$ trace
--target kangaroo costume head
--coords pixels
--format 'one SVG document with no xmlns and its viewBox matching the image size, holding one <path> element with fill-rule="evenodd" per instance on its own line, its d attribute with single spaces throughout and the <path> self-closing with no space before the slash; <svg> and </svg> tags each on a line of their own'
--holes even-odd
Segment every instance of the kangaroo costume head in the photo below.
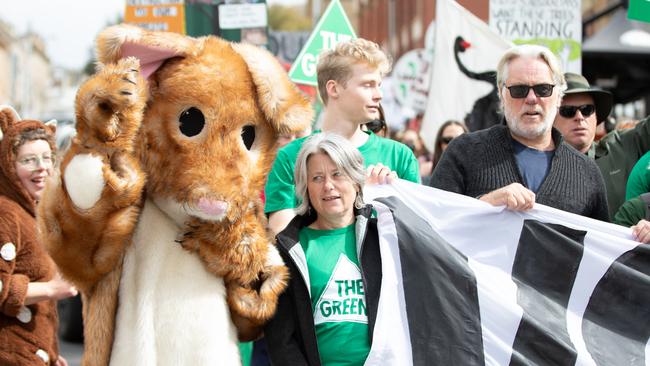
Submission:
<svg viewBox="0 0 650 366">
<path fill-rule="evenodd" d="M 275 156 L 275 142 L 278 134 L 301 130 L 311 121 L 312 111 L 307 101 L 288 80 L 282 67 L 270 53 L 252 45 L 234 44 L 212 37 L 194 39 L 171 33 L 148 32 L 135 27 L 122 25 L 109 28 L 100 34 L 97 43 L 98 61 L 103 64 L 111 64 L 130 56 L 138 58 L 141 66 L 141 75 L 148 79 L 149 93 L 142 125 L 136 148 L 147 177 L 146 194 L 179 219 L 187 215 L 209 220 L 236 220 L 263 189 L 266 175 Z"/>
</svg>

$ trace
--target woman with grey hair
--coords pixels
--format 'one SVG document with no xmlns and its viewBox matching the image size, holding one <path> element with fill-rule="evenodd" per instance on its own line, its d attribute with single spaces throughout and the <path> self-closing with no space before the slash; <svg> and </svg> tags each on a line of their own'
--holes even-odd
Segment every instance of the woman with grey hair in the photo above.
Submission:
<svg viewBox="0 0 650 366">
<path fill-rule="evenodd" d="M 376 220 L 373 216 L 372 206 L 363 204 L 362 190 L 366 176 L 361 153 L 344 138 L 332 133 L 320 133 L 313 136 L 306 141 L 299 153 L 295 169 L 296 194 L 303 201 L 297 209 L 298 214 L 277 237 L 278 249 L 290 271 L 290 286 L 280 297 L 275 317 L 267 324 L 265 334 L 272 363 L 278 365 L 319 365 L 338 364 L 363 365 L 369 352 L 374 323 L 376 319 L 382 273 Z"/>
</svg>

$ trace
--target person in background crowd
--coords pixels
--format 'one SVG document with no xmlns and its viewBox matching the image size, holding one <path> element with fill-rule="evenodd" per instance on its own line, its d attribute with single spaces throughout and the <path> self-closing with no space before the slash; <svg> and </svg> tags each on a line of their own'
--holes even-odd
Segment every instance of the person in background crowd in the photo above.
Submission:
<svg viewBox="0 0 650 366">
<path fill-rule="evenodd" d="M 382 137 L 386 138 L 389 136 L 389 132 L 385 117 L 383 108 L 380 103 L 378 108 L 379 114 L 379 118 L 370 121 L 362 125 L 362 131 L 370 131 L 376 135 Z"/>
<path fill-rule="evenodd" d="M 650 152 L 647 152 L 639 159 L 633 167 L 627 180 L 625 198 L 627 200 L 637 197 L 642 194 L 650 192 Z"/>
<path fill-rule="evenodd" d="M 615 127 L 616 130 L 621 131 L 634 128 L 640 121 L 638 119 L 630 118 L 623 118 L 616 122 Z"/>
<path fill-rule="evenodd" d="M 443 153 L 453 139 L 469 131 L 463 122 L 454 120 L 450 120 L 443 123 L 438 130 L 435 141 L 431 170 L 435 169 Z"/>
<path fill-rule="evenodd" d="M 637 124 L 634 128 L 622 131 L 614 130 L 606 135 L 598 141 L 594 141 L 596 126 L 606 120 L 612 110 L 613 98 L 609 92 L 590 86 L 588 82 L 582 75 L 571 73 L 565 73 L 568 86 L 566 93 L 554 122 L 554 126 L 561 132 L 567 142 L 579 151 L 594 159 L 601 172 L 605 182 L 610 215 L 612 218 L 625 199 L 625 189 L 628 177 L 634 165 L 650 148 L 650 118 L 645 119 Z"/>
<path fill-rule="evenodd" d="M 650 207 L 650 172 L 650 152 L 646 152 L 638 161 L 634 166 L 629 176 L 626 188 L 626 200 L 616 212 L 613 222 L 617 224 L 632 228 L 635 238 L 639 241 L 645 243 L 650 242 Z"/>
<path fill-rule="evenodd" d="M 325 51 L 318 58 L 317 70 L 318 88 L 324 107 L 322 114 L 322 132 L 334 132 L 348 139 L 361 153 L 368 168 L 369 181 L 382 183 L 394 176 L 416 182 L 420 180 L 418 164 L 412 152 L 403 144 L 361 130 L 361 125 L 379 117 L 379 106 L 382 96 L 380 89 L 382 78 L 390 69 L 390 62 L 376 43 L 359 38 L 350 41 L 338 43 L 334 49 Z M 294 208 L 299 205 L 295 194 L 294 169 L 296 158 L 305 138 L 293 141 L 279 150 L 267 180 L 265 210 L 269 217 L 269 227 L 275 233 L 280 232 L 295 215 Z"/>
<path fill-rule="evenodd" d="M 613 222 L 620 225 L 632 228 L 634 238 L 638 241 L 644 243 L 650 243 L 650 214 L 650 193 L 646 192 L 636 197 L 634 197 L 624 202 L 614 216 Z"/>
<path fill-rule="evenodd" d="M 483 130 L 461 135 L 451 142 L 434 171 L 431 182 L 433 187 L 474 197 L 496 206 L 504 205 L 511 210 L 528 210 L 537 202 L 566 211 L 600 220 L 609 221 L 607 202 L 603 178 L 593 160 L 578 152 L 563 141 L 561 134 L 552 126 L 566 86 L 560 63 L 554 54 L 544 47 L 535 45 L 519 45 L 509 49 L 500 60 L 497 70 L 497 85 L 506 123 Z"/>
<path fill-rule="evenodd" d="M 0 106 L 0 310 L 0 365 L 50 365 L 65 366 L 68 362 L 58 354 L 56 301 L 65 298 L 76 295 L 77 291 L 58 275 L 54 263 L 37 240 L 35 213 L 36 205 L 45 187 L 45 181 L 54 171 L 54 138 L 52 129 L 38 121 L 28 120 L 19 121 L 19 117 L 10 107 Z"/>
<path fill-rule="evenodd" d="M 296 139 L 297 139 L 310 135 L 312 131 L 311 132 L 311 127 L 297 133 L 282 134 L 278 136 L 277 142 L 278 148 L 279 148 L 283 147 Z"/>
<path fill-rule="evenodd" d="M 432 163 L 431 160 L 431 156 L 424 143 L 419 133 L 415 130 L 407 129 L 402 133 L 401 138 L 401 142 L 407 146 L 412 150 L 418 161 L 421 178 L 427 176 L 431 174 L 431 167 Z"/>
</svg>

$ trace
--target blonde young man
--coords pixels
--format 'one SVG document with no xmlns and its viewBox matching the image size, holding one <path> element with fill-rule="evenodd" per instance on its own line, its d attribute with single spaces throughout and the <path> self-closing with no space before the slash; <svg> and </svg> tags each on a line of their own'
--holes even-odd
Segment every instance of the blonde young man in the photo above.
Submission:
<svg viewBox="0 0 650 366">
<path fill-rule="evenodd" d="M 362 39 L 356 39 L 351 41 L 339 43 L 334 49 L 323 52 L 319 57 L 317 68 L 318 88 L 324 106 L 322 118 L 322 132 L 335 132 L 344 137 L 359 149 L 364 158 L 368 173 L 368 183 L 383 183 L 395 177 L 417 182 L 419 178 L 418 162 L 408 147 L 395 141 L 378 137 L 371 132 L 361 130 L 361 125 L 379 117 L 379 104 L 382 98 L 380 88 L 383 76 L 390 71 L 390 61 L 375 43 Z M 294 210 L 299 204 L 295 194 L 294 169 L 297 155 L 306 138 L 301 138 L 290 143 L 279 151 L 267 181 L 265 192 L 266 199 L 265 211 L 269 216 L 269 226 L 274 233 L 281 232 L 295 215 Z"/>
<path fill-rule="evenodd" d="M 566 82 L 558 59 L 545 47 L 530 45 L 520 45 L 509 49 L 500 60 L 497 70 L 497 83 L 506 125 L 498 125 L 488 129 L 462 135 L 451 142 L 434 171 L 431 183 L 435 187 L 477 198 L 496 206 L 503 205 L 512 210 L 528 210 L 537 202 L 566 211 L 605 221 L 609 219 L 604 182 L 598 168 L 592 160 L 569 146 L 552 126 L 566 86 Z"/>
</svg>

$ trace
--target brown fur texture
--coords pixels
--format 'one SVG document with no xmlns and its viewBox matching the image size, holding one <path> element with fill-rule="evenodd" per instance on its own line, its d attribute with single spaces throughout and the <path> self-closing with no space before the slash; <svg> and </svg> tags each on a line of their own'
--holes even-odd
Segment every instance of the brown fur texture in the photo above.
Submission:
<svg viewBox="0 0 650 366">
<path fill-rule="evenodd" d="M 267 230 L 260 197 L 266 177 L 275 156 L 275 141 L 279 133 L 302 130 L 311 120 L 312 112 L 307 101 L 288 80 L 285 73 L 271 54 L 258 48 L 231 44 L 215 37 L 194 39 L 175 34 L 148 32 L 135 27 L 122 25 L 104 30 L 97 39 L 98 60 L 103 64 L 97 73 L 80 88 L 77 98 L 77 135 L 61 166 L 61 173 L 76 155 L 89 153 L 102 157 L 105 186 L 98 203 L 84 211 L 73 204 L 60 175 L 50 181 L 39 209 L 39 223 L 44 242 L 66 278 L 74 282 L 83 293 L 86 343 L 84 365 L 105 365 L 109 361 L 118 303 L 129 299 L 117 299 L 123 257 L 137 224 L 145 190 L 148 200 L 179 202 L 183 207 L 196 210 L 202 201 L 225 202 L 227 207 L 222 218 L 213 221 L 194 217 L 185 223 L 185 235 L 178 238 L 184 247 L 200 257 L 208 271 L 224 278 L 233 320 L 242 338 L 251 339 L 259 334 L 259 327 L 274 313 L 278 295 L 286 288 L 287 270 L 283 265 L 267 262 L 267 252 L 273 240 Z M 145 80 L 137 74 L 138 62 L 128 55 L 132 45 L 164 49 L 175 56 L 153 62 L 158 68 Z M 184 128 L 184 118 L 199 113 L 205 124 L 198 133 L 190 136 Z M 254 145 L 246 146 L 242 133 L 253 130 Z M 151 60 L 140 60 L 142 67 L 151 70 Z"/>
<path fill-rule="evenodd" d="M 140 201 L 144 184 L 144 175 L 133 153 L 134 139 L 139 128 L 146 99 L 145 81 L 138 74 L 139 64 L 136 58 L 127 58 L 114 65 L 108 65 L 81 86 L 76 100 L 77 134 L 62 162 L 60 171 L 64 172 L 71 159 L 82 152 L 101 156 L 104 162 L 104 176 L 107 187 L 97 205 L 87 210 L 79 210 L 70 200 L 62 200 L 65 189 L 58 176 L 48 186 L 41 205 L 42 233 L 47 236 L 44 240 L 49 246 L 50 253 L 62 269 L 63 275 L 71 280 L 82 290 L 89 291 L 102 276 L 113 270 L 129 240 L 138 217 Z M 79 260 L 93 265 L 79 267 Z M 78 242 L 78 247 L 70 248 Z M 66 238 L 61 237 L 65 232 Z"/>
</svg>

